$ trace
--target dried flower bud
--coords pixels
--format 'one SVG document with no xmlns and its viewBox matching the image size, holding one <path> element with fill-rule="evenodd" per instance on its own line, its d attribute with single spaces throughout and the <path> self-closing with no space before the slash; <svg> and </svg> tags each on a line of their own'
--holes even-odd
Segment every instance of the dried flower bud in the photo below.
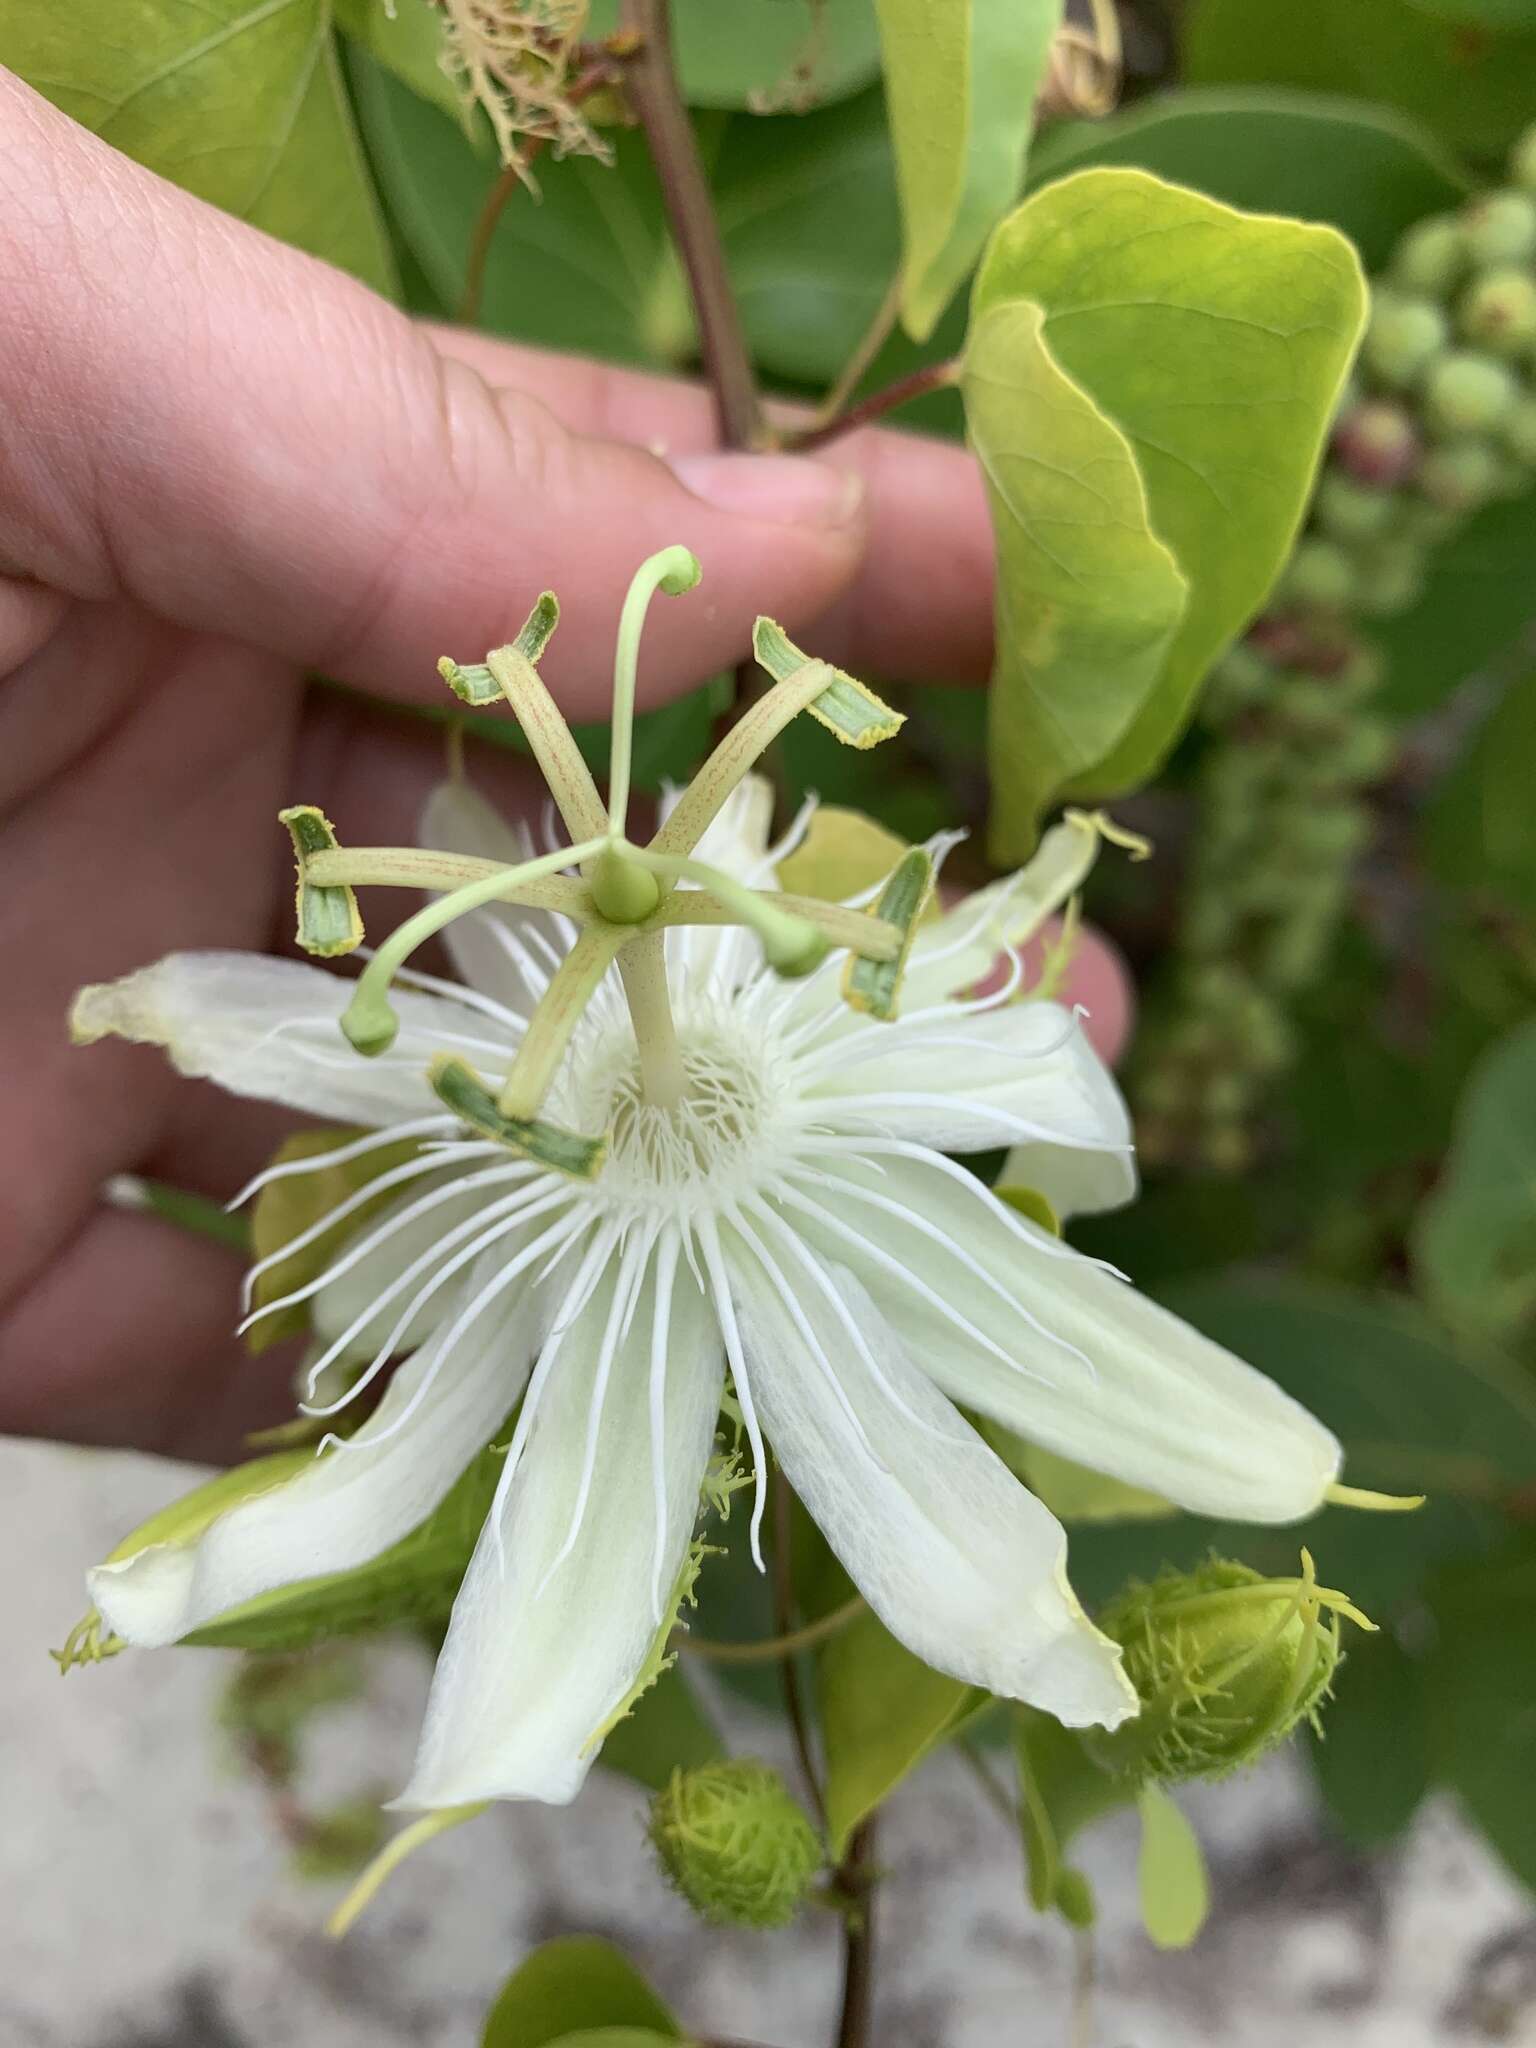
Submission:
<svg viewBox="0 0 1536 2048">
<path fill-rule="evenodd" d="M 1255 1761 L 1284 1741 L 1303 1718 L 1313 1716 L 1330 1688 L 1339 1658 L 1339 1615 L 1372 1626 L 1341 1594 L 1317 1586 L 1311 1557 L 1303 1550 L 1301 1577 L 1270 1580 L 1243 1564 L 1214 1557 L 1191 1573 L 1166 1572 L 1150 1583 L 1133 1580 L 1097 1619 L 1101 1629 L 1125 1648 L 1125 1670 L 1143 1702 L 1141 1716 L 1112 1733 L 1090 1732 L 1083 1739 L 1105 1769 L 1140 1782 L 1218 1777 Z"/>
<path fill-rule="evenodd" d="M 675 1773 L 652 1804 L 649 1835 L 668 1880 L 703 1918 L 714 1923 L 764 1928 L 787 1924 L 803 1902 L 825 1854 L 813 1826 L 776 1771 L 755 1759 L 738 1758 Z"/>
</svg>

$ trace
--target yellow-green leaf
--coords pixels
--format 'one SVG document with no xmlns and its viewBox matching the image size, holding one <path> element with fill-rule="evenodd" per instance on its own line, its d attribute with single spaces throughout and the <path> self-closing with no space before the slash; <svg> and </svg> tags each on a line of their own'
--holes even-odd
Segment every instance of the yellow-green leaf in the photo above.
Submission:
<svg viewBox="0 0 1536 2048">
<path fill-rule="evenodd" d="M 1135 169 L 1093 169 L 1048 186 L 1021 205 L 995 233 L 977 277 L 963 383 L 973 441 L 987 471 L 999 544 L 998 661 L 993 703 L 995 851 L 1009 859 L 1029 850 L 1041 807 L 1061 789 L 1123 792 L 1152 774 L 1180 733 L 1208 667 L 1260 606 L 1288 555 L 1308 499 L 1327 424 L 1364 318 L 1365 286 L 1353 248 L 1331 228 L 1239 211 Z"/>
<path fill-rule="evenodd" d="M 986 1418 L 979 1423 L 983 1435 L 1011 1469 L 1060 1520 L 1067 1523 L 1109 1523 L 1167 1519 L 1179 1511 L 1164 1497 L 1085 1467 L 1028 1441 Z"/>
<path fill-rule="evenodd" d="M 487 2017 L 480 2048 L 548 2048 L 573 2036 L 610 2035 L 618 2043 L 681 2039 L 681 2031 L 668 2009 L 624 1955 L 613 1944 L 594 1936 L 569 1936 L 547 1942 L 533 1952 L 508 1979 Z"/>
<path fill-rule="evenodd" d="M 1142 1832 L 1137 1872 L 1143 1921 L 1151 1942 L 1163 1949 L 1185 1948 L 1196 1938 L 1210 1910 L 1209 1878 L 1197 1836 L 1177 1805 L 1161 1787 L 1148 1783 L 1137 1796 Z"/>
<path fill-rule="evenodd" d="M 829 1842 L 834 1859 L 841 1857 L 854 1830 L 922 1760 L 989 1701 L 986 1693 L 930 1668 L 895 1639 L 872 1614 L 865 1613 L 840 1630 L 817 1655 L 816 1690 L 827 1765 L 825 1796 Z"/>
<path fill-rule="evenodd" d="M 1061 0 L 877 0 L 887 103 L 903 223 L 901 306 L 904 325 L 915 340 L 924 341 L 979 255 L 986 236 L 1020 191 L 1035 102 L 1061 15 Z"/>
<path fill-rule="evenodd" d="M 970 438 L 983 468 L 997 543 L 996 658 L 990 709 L 990 750 L 994 791 L 993 850 L 1002 863 L 1019 859 L 1032 850 L 1038 814 L 1057 790 L 1079 779 L 1114 750 L 1137 707 L 1155 693 L 1184 614 L 1189 590 L 1172 553 L 1154 533 L 1138 467 L 1124 434 L 1060 368 L 1045 341 L 1045 315 L 1039 306 L 1018 298 L 993 305 L 974 322 L 966 352 L 963 388 Z"/>
<path fill-rule="evenodd" d="M 382 290 L 394 287 L 393 262 L 339 76 L 328 0 L 73 0 L 66 6 L 19 4 L 0 10 L 0 60 L 105 140 L 166 178 L 268 233 L 347 269 Z"/>
<path fill-rule="evenodd" d="M 907 842 L 860 811 L 833 805 L 823 805 L 813 814 L 802 842 L 780 863 L 777 871 L 780 888 L 838 904 L 883 882 L 907 851 Z"/>
</svg>

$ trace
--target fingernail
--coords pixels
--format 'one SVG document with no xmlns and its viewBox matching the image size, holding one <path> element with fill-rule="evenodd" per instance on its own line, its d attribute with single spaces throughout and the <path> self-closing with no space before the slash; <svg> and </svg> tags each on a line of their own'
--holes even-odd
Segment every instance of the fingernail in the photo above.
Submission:
<svg viewBox="0 0 1536 2048">
<path fill-rule="evenodd" d="M 731 453 L 678 456 L 670 461 L 673 471 L 691 494 L 720 510 L 779 523 L 842 527 L 854 520 L 863 500 L 863 481 L 857 474 L 821 462 L 800 457 Z"/>
</svg>

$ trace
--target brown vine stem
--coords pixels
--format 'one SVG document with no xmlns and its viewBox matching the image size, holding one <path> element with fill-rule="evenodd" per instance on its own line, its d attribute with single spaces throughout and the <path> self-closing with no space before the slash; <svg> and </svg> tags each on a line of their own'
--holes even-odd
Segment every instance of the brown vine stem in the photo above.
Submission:
<svg viewBox="0 0 1536 2048">
<path fill-rule="evenodd" d="M 957 385 L 962 367 L 957 357 L 925 366 L 902 377 L 830 419 L 784 435 L 779 445 L 788 452 L 805 453 L 823 447 L 931 392 Z"/>
<path fill-rule="evenodd" d="M 672 50 L 668 0 L 622 0 L 619 33 L 609 47 L 621 58 L 626 86 L 655 166 L 671 231 L 687 276 L 699 331 L 700 353 L 714 399 L 720 444 L 729 449 L 751 449 L 762 444 L 763 430 L 752 364 L 731 284 L 709 182 L 678 81 Z"/>
<path fill-rule="evenodd" d="M 460 325 L 473 325 L 479 316 L 490 249 L 503 212 L 515 192 L 525 184 L 527 169 L 547 142 L 544 136 L 530 136 L 520 154 L 507 163 L 491 186 L 475 225 L 466 262 L 464 283 L 456 316 Z M 572 82 L 567 95 L 571 104 L 580 104 L 602 86 L 611 83 L 617 75 L 613 61 L 605 55 L 585 65 Z"/>
<path fill-rule="evenodd" d="M 845 1897 L 843 1993 L 834 2048 L 869 2048 L 872 2007 L 874 1952 L 875 1871 L 873 1866 L 875 1821 L 871 1816 L 855 1830 L 836 1879 L 837 1887 Z"/>
<path fill-rule="evenodd" d="M 792 1492 L 781 1470 L 775 1464 L 771 1479 L 773 1524 L 771 1577 L 775 1631 L 781 1639 L 795 1633 L 796 1609 L 792 1577 Z M 785 1708 L 803 1778 L 820 1822 L 825 1825 L 826 1811 L 809 1730 L 794 1649 L 779 1655 L 780 1675 Z"/>
</svg>

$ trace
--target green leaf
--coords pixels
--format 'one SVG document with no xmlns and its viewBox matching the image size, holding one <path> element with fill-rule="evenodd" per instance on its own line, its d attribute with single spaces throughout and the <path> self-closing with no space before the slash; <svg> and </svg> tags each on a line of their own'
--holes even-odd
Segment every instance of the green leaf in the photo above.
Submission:
<svg viewBox="0 0 1536 2048">
<path fill-rule="evenodd" d="M 1138 1795 L 1141 1830 L 1138 1883 L 1143 1921 L 1149 1937 L 1160 1949 L 1186 1948 L 1196 1938 L 1210 1910 L 1210 1889 L 1203 1853 L 1193 1829 L 1167 1792 L 1149 1782 Z"/>
<path fill-rule="evenodd" d="M 1029 850 L 1040 809 L 1063 786 L 1111 795 L 1136 786 L 1157 767 L 1182 728 L 1207 667 L 1258 608 L 1287 556 L 1307 503 L 1326 425 L 1364 316 L 1364 286 L 1353 250 L 1332 229 L 1239 212 L 1135 170 L 1087 170 L 1035 193 L 996 231 L 976 280 L 963 386 L 971 435 L 986 470 L 1000 549 L 993 735 L 996 854 L 1007 860 Z"/>
<path fill-rule="evenodd" d="M 576 2033 L 562 2035 L 550 2048 L 655 2048 L 655 2044 L 677 2041 L 680 2037 L 674 2033 L 662 2034 L 652 2030 L 627 2027 L 603 2027 L 596 2029 L 584 2029 Z"/>
<path fill-rule="evenodd" d="M 676 1768 L 691 1769 L 720 1759 L 728 1752 L 679 1662 L 667 1669 L 606 1736 L 600 1754 L 601 1764 L 656 1792 L 664 1789 Z"/>
<path fill-rule="evenodd" d="M 461 97 L 439 61 L 443 45 L 443 16 L 432 0 L 334 0 L 335 21 L 350 41 L 360 45 L 418 95 L 441 107 L 457 119 L 463 118 Z"/>
<path fill-rule="evenodd" d="M 596 2036 L 609 2048 L 635 2048 L 655 2040 L 679 2041 L 683 2034 L 669 2011 L 625 1956 L 610 1943 L 593 1936 L 574 1936 L 548 1941 L 525 1960 L 506 1982 L 487 2018 L 480 2048 L 551 2048 L 573 2036 Z"/>
<path fill-rule="evenodd" d="M 1421 1662 L 1407 1653 L 1388 1630 L 1376 1634 L 1352 1633 L 1334 1694 L 1322 1711 L 1322 1734 L 1309 1733 L 1308 1743 L 1316 1776 L 1332 1820 L 1350 1842 L 1364 1849 L 1377 1848 L 1403 1832 L 1428 1789 L 1430 1776 L 1424 1671 Z"/>
<path fill-rule="evenodd" d="M 1536 492 L 1488 507 L 1432 554 L 1424 593 L 1409 613 L 1373 625 L 1373 637 L 1387 658 L 1384 686 L 1372 699 L 1373 706 L 1401 718 L 1413 718 L 1436 708 L 1454 688 L 1520 638 L 1535 614 L 1529 570 L 1536 553 Z"/>
<path fill-rule="evenodd" d="M 623 132 L 613 138 L 615 161 L 611 167 L 583 155 L 538 164 L 538 193 L 516 191 L 500 217 L 486 269 L 479 321 L 486 329 L 540 345 L 637 363 L 680 364 L 693 350 L 693 329 L 683 281 L 668 240 L 656 182 L 640 136 Z M 356 48 L 348 60 L 359 120 L 378 182 L 397 230 L 435 293 L 450 308 L 460 302 L 474 229 L 500 169 L 487 143 L 478 147 L 454 118 L 420 98 Z"/>
<path fill-rule="evenodd" d="M 394 287 L 393 264 L 341 85 L 327 0 L 79 0 L 67 7 L 15 5 L 0 12 L 0 59 L 68 114 L 134 159 L 205 200 L 390 292 Z"/>
<path fill-rule="evenodd" d="M 997 1423 L 984 1419 L 979 1424 L 982 1434 L 1020 1479 L 1038 1496 L 1058 1519 L 1069 1524 L 1161 1520 L 1179 1512 L 1172 1503 L 1154 1493 L 1090 1469 L 1026 1441 Z"/>
<path fill-rule="evenodd" d="M 1416 1277 L 1431 1304 L 1453 1326 L 1486 1338 L 1511 1337 L 1529 1327 L 1536 1310 L 1536 1022 L 1527 1023 L 1496 1044 L 1477 1065 L 1459 1104 L 1452 1143 L 1440 1181 L 1422 1205 L 1415 1220 L 1412 1243 Z M 1530 756 L 1521 763 L 1529 805 Z"/>
<path fill-rule="evenodd" d="M 1091 165 L 1128 165 L 1193 188 L 1229 205 L 1328 222 L 1352 239 L 1369 269 L 1383 265 L 1399 235 L 1426 213 L 1458 206 L 1471 189 L 1467 173 L 1420 124 L 1369 102 L 1294 91 L 1211 87 L 1174 90 L 1149 98 L 1108 121 L 1063 123 L 1049 128 L 1030 154 L 1029 183 L 1034 187 Z"/>
<path fill-rule="evenodd" d="M 840 903 L 885 881 L 908 850 L 906 842 L 860 811 L 827 804 L 815 811 L 802 841 L 777 869 L 779 885 L 786 891 Z"/>
<path fill-rule="evenodd" d="M 876 0 L 904 234 L 900 310 L 911 337 L 923 342 L 980 254 L 985 238 L 1020 191 L 1035 102 L 1061 18 L 1061 0 Z"/>
<path fill-rule="evenodd" d="M 182 1639 L 191 1645 L 259 1650 L 296 1650 L 329 1638 L 364 1633 L 413 1621 L 434 1624 L 446 1619 L 494 1496 L 505 1449 L 505 1439 L 479 1453 L 429 1517 L 378 1557 L 349 1571 L 316 1576 L 253 1598 Z M 311 1461 L 316 1453 L 302 1451 L 259 1462 L 274 1468 L 286 1462 L 285 1479 Z"/>
<path fill-rule="evenodd" d="M 1155 534 L 1131 447 L 1117 428 L 1063 372 L 1045 344 L 1042 309 L 1023 300 L 991 308 L 971 328 L 962 387 L 970 437 L 984 471 L 997 547 L 996 642 L 990 744 L 995 807 L 992 851 L 1001 864 L 1022 858 L 1032 849 L 1039 812 L 1062 786 L 1076 782 L 1113 750 L 1140 704 L 1152 696 L 1171 650 L 1190 593 L 1173 556 Z"/>
<path fill-rule="evenodd" d="M 1020 1785 L 1020 1821 L 1029 1901 L 1038 1912 L 1063 1908 L 1063 1880 L 1072 1874 L 1065 1854 L 1079 1832 L 1099 1818 L 1131 1803 L 1134 1795 L 1127 1781 L 1114 1779 L 1088 1756 L 1077 1734 L 1049 1716 L 1032 1709 L 1018 1709 L 1013 1719 L 1013 1740 Z M 1064 1901 L 1070 1903 L 1070 1884 Z"/>
<path fill-rule="evenodd" d="M 896 1640 L 872 1614 L 862 1614 L 833 1636 L 816 1657 L 816 1692 L 827 1765 L 825 1792 L 829 1841 L 834 1861 L 842 1857 L 852 1833 L 932 1751 L 952 1736 L 987 1700 L 986 1693 L 931 1669 Z"/>
<path fill-rule="evenodd" d="M 1442 1574 L 1430 1594 L 1438 1634 L 1428 1664 L 1431 1751 L 1436 1775 L 1456 1792 L 1467 1811 L 1522 1882 L 1536 1888 L 1536 1625 L 1536 1540 L 1526 1531 L 1496 1557 Z"/>
<path fill-rule="evenodd" d="M 262 1188 L 251 1211 L 251 1251 L 256 1263 L 274 1254 L 372 1181 L 419 1155 L 416 1140 L 404 1140 L 368 1151 L 355 1159 L 272 1180 Z M 311 1282 L 333 1261 L 345 1240 L 370 1222 L 396 1193 L 390 1187 L 355 1210 L 336 1226 L 256 1277 L 252 1291 L 252 1308 L 260 1309 Z M 279 1166 L 343 1148 L 350 1140 L 368 1135 L 357 1128 L 324 1128 L 297 1133 L 282 1144 L 270 1163 Z M 251 1326 L 246 1339 L 249 1348 L 257 1353 L 309 1327 L 309 1304 L 300 1302 Z"/>
<path fill-rule="evenodd" d="M 880 73 L 880 48 L 868 0 L 732 0 L 728 21 L 722 23 L 721 0 L 671 0 L 673 48 L 684 99 L 695 108 L 769 110 L 785 108 L 797 111 L 848 95 L 870 84 Z M 599 39 L 618 27 L 618 0 L 591 0 L 585 34 Z"/>
<path fill-rule="evenodd" d="M 1196 0 L 1185 16 L 1183 73 L 1189 84 L 1250 83 L 1315 88 L 1359 95 L 1417 116 L 1441 135 L 1482 158 L 1497 154 L 1528 125 L 1536 98 L 1536 33 L 1468 34 L 1459 22 L 1437 18 L 1418 0 L 1320 0 Z M 1503 0 L 1503 21 L 1511 22 L 1520 0 Z"/>
</svg>

